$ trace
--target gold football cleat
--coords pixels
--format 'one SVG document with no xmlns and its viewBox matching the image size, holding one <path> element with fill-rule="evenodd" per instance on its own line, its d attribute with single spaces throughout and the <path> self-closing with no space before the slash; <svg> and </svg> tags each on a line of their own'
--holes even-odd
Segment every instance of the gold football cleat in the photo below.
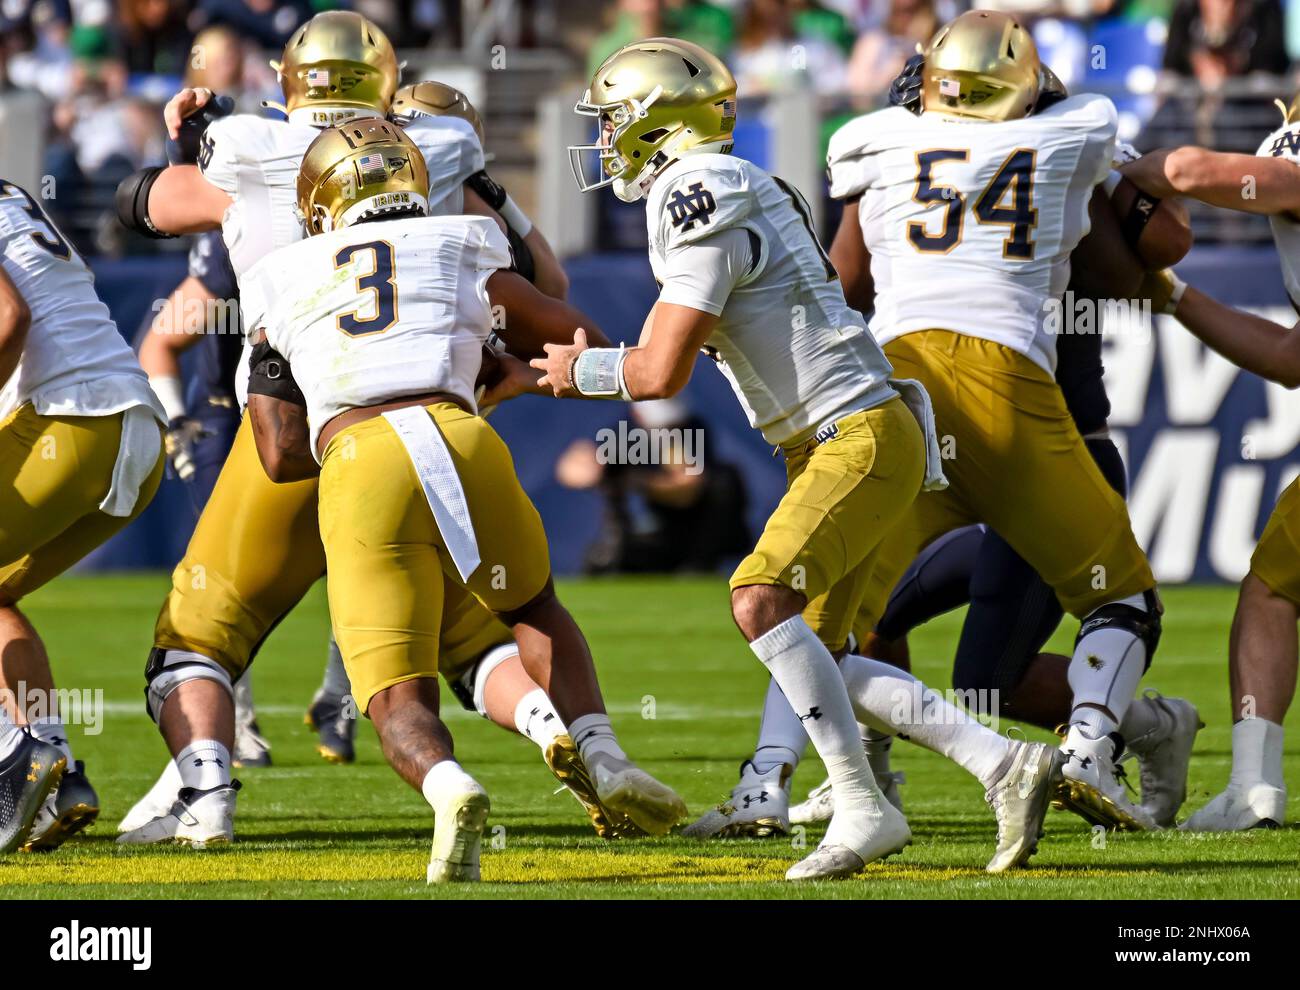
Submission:
<svg viewBox="0 0 1300 990">
<path fill-rule="evenodd" d="M 647 833 L 624 814 L 613 812 L 604 806 L 597 794 L 595 786 L 576 746 L 568 733 L 555 738 L 547 747 L 544 754 L 546 764 L 558 781 L 564 785 L 584 807 L 598 836 L 605 839 L 646 837 Z"/>
</svg>

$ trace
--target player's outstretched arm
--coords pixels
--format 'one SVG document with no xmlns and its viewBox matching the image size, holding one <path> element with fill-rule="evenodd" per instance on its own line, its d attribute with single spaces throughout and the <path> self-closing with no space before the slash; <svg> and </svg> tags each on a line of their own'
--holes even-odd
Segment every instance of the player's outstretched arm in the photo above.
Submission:
<svg viewBox="0 0 1300 990">
<path fill-rule="evenodd" d="M 859 196 L 844 200 L 841 219 L 829 251 L 830 259 L 840 279 L 845 298 L 850 306 L 862 313 L 869 313 L 874 307 L 874 284 L 870 269 L 871 260 L 859 222 Z"/>
<path fill-rule="evenodd" d="M 1247 212 L 1269 215 L 1300 210 L 1300 167 L 1288 158 L 1217 152 L 1195 146 L 1184 147 L 1156 150 L 1120 167 L 1122 174 L 1145 192 L 1160 198 L 1179 195 L 1191 197 L 1215 206 Z"/>
<path fill-rule="evenodd" d="M 593 346 L 608 347 L 610 342 L 591 317 L 561 299 L 547 294 L 514 271 L 500 270 L 488 278 L 487 292 L 495 314 L 500 314 L 498 336 L 506 343 L 509 353 L 521 358 L 540 357 L 547 343 L 568 344 L 573 340 L 575 330 L 580 327 L 586 330 L 588 339 Z"/>
<path fill-rule="evenodd" d="M 22 356 L 31 322 L 31 313 L 28 304 L 5 270 L 0 265 L 0 387 L 4 386 L 17 368 Z"/>
<path fill-rule="evenodd" d="M 648 337 L 643 333 L 643 345 L 631 349 L 590 348 L 584 332 L 578 330 L 571 345 L 546 344 L 546 356 L 529 363 L 544 375 L 539 384 L 550 388 L 556 397 L 617 398 L 634 401 L 668 398 L 680 392 L 689 381 L 696 355 L 716 328 L 719 317 L 701 310 L 660 300 L 655 306 Z"/>
<path fill-rule="evenodd" d="M 1172 315 L 1208 346 L 1242 368 L 1289 388 L 1300 387 L 1300 324 L 1288 328 L 1263 318 L 1226 305 L 1189 285 L 1183 292 Z"/>
</svg>

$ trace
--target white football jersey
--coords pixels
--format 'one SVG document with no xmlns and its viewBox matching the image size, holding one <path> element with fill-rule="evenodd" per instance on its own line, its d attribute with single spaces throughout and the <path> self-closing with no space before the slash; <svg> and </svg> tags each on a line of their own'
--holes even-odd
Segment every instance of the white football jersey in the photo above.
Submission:
<svg viewBox="0 0 1300 990">
<path fill-rule="evenodd" d="M 205 130 L 198 163 L 206 179 L 234 200 L 224 219 L 222 229 L 236 276 L 242 282 L 242 274 L 271 251 L 302 239 L 304 232 L 296 211 L 298 170 L 306 150 L 319 133 L 323 123 L 315 123 L 311 112 L 305 108 L 293 112 L 287 122 L 251 114 L 236 114 L 215 121 Z M 404 129 L 424 154 L 430 177 L 430 215 L 453 215 L 463 212 L 462 183 L 484 167 L 483 151 L 469 122 L 453 117 L 418 118 Z M 236 379 L 236 393 L 241 406 L 246 402 L 247 360 L 242 361 Z"/>
<path fill-rule="evenodd" d="M 313 453 L 321 426 L 343 411 L 428 392 L 448 392 L 475 410 L 474 389 L 481 362 L 481 348 L 492 328 L 492 310 L 485 290 L 488 277 L 512 264 L 508 241 L 492 218 L 461 216 L 366 222 L 315 236 L 273 251 L 245 274 L 241 285 L 246 326 L 265 330 L 269 344 L 287 359 L 307 400 Z"/>
<path fill-rule="evenodd" d="M 1300 221 L 1288 216 L 1276 215 L 1270 217 L 1270 223 L 1283 274 L 1285 287 L 1294 307 L 1300 310 Z M 1264 140 L 1257 152 L 1258 156 L 1282 157 L 1300 165 L 1300 121 L 1282 126 Z"/>
<path fill-rule="evenodd" d="M 722 154 L 696 154 L 675 161 L 655 180 L 647 199 L 650 263 L 661 286 L 671 270 L 692 266 L 691 255 L 724 231 L 745 231 L 752 246 L 751 265 L 722 304 L 718 323 L 705 347 L 730 382 L 753 427 L 760 429 L 768 443 L 778 444 L 807 435 L 840 416 L 881 403 L 895 394 L 886 382 L 892 369 L 866 328 L 864 319 L 847 305 L 833 267 L 813 232 L 807 206 L 798 192 L 744 159 Z M 670 292 L 660 298 L 674 302 Z"/>
<path fill-rule="evenodd" d="M 19 364 L 0 392 L 0 421 L 28 401 L 41 416 L 106 416 L 137 406 L 148 406 L 163 423 L 166 418 L 131 348 L 119 333 L 105 305 L 96 296 L 91 272 L 32 196 L 16 185 L 0 181 L 0 252 L 5 272 L 25 300 L 31 313 L 31 324 Z"/>
<path fill-rule="evenodd" d="M 1059 298 L 1070 280 L 1069 256 L 1090 227 L 1088 206 L 1094 187 L 1108 176 L 1114 152 L 1117 116 L 1112 102 L 1098 95 L 1072 96 L 1035 116 L 1007 122 L 964 121 L 929 113 L 917 116 L 897 106 L 851 120 L 831 138 L 829 160 L 832 196 L 839 199 L 860 195 L 859 218 L 870 255 L 876 305 L 870 328 L 882 345 L 910 331 L 945 329 L 1002 343 L 1025 355 L 1052 374 L 1055 368 L 1055 339 L 1044 327 L 1050 301 Z"/>
</svg>

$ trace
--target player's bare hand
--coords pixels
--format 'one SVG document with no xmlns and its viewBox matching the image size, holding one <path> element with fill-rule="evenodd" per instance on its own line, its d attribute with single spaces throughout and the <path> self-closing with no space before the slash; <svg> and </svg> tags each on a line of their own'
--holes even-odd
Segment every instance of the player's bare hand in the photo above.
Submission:
<svg viewBox="0 0 1300 990">
<path fill-rule="evenodd" d="M 495 355 L 496 366 L 490 376 L 486 376 L 479 381 L 484 390 L 478 398 L 479 410 L 486 410 L 508 399 L 529 393 L 546 394 L 549 390 L 543 388 L 536 371 L 532 370 L 527 363 L 507 353 L 502 352 Z"/>
<path fill-rule="evenodd" d="M 532 367 L 546 374 L 537 384 L 550 387 L 556 397 L 575 397 L 581 395 L 573 383 L 573 367 L 579 355 L 589 347 L 585 330 L 580 327 L 575 330 L 573 345 L 548 343 L 544 345 L 545 357 L 534 359 L 530 363 Z"/>
<path fill-rule="evenodd" d="M 205 87 L 182 89 L 169 100 L 164 109 L 164 120 L 169 136 L 174 140 L 178 138 L 182 121 L 207 104 L 213 97 L 213 91 Z"/>
</svg>

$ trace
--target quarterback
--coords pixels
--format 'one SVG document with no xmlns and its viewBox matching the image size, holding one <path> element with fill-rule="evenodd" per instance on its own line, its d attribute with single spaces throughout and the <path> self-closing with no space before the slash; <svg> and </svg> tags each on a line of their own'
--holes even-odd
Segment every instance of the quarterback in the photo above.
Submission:
<svg viewBox="0 0 1300 990">
<path fill-rule="evenodd" d="M 740 630 L 799 714 L 835 785 L 835 814 L 822 845 L 786 873 L 789 880 L 849 876 L 910 842 L 908 823 L 877 789 L 859 741 L 853 709 L 866 719 L 883 718 L 896 705 L 898 681 L 875 682 L 884 665 L 850 656 L 837 667 L 877 545 L 924 486 L 943 484 L 923 388 L 890 380 L 890 366 L 844 299 L 832 268 L 811 229 L 807 206 L 794 189 L 729 153 L 735 118 L 735 81 L 720 60 L 694 44 L 665 38 L 631 44 L 613 55 L 597 70 L 577 111 L 599 119 L 600 142 L 570 150 L 583 189 L 609 185 L 626 202 L 645 198 L 652 268 L 663 289 L 635 349 L 590 348 L 580 333 L 572 346 L 547 345 L 547 357 L 532 363 L 547 374 L 539 381 L 515 365 L 511 386 L 543 388 L 559 396 L 636 400 L 669 397 L 687 384 L 697 350 L 704 348 L 728 377 L 753 426 L 786 457 L 788 489 L 755 548 L 731 577 L 732 613 Z M 978 753 L 978 769 L 998 810 L 1001 840 L 991 870 L 1019 865 L 1032 853 L 1045 812 L 1052 758 L 1045 746 L 1013 743 L 952 710 L 936 748 Z M 591 177 L 584 166 L 595 155 L 602 176 Z"/>
<path fill-rule="evenodd" d="M 244 307 L 254 342 L 249 411 L 260 458 L 271 480 L 289 482 L 320 473 L 319 529 L 328 565 L 331 620 L 360 710 L 373 720 L 390 763 L 407 782 L 424 793 L 435 813 L 435 834 L 429 881 L 478 879 L 478 848 L 488 812 L 487 794 L 453 759 L 451 737 L 438 716 L 438 643 L 444 582 L 450 576 L 511 627 L 526 671 L 547 691 L 574 738 L 603 802 L 652 834 L 665 834 L 686 811 L 679 797 L 629 761 L 612 733 L 583 635 L 555 596 L 541 519 L 521 489 L 504 443 L 476 412 L 475 388 L 496 305 L 504 311 L 503 335 L 561 322 L 571 332 L 582 316 L 511 273 L 509 244 L 492 219 L 426 216 L 428 183 L 419 150 L 397 125 L 373 118 L 325 130 L 308 148 L 298 177 L 298 203 L 310 237 L 265 256 L 243 278 Z"/>
<path fill-rule="evenodd" d="M 1259 540 L 1241 587 L 1229 641 L 1229 670 L 1232 712 L 1232 766 L 1227 787 L 1181 826 L 1193 831 L 1228 831 L 1281 825 L 1285 819 L 1286 789 L 1282 771 L 1284 718 L 1297 688 L 1297 620 L 1300 615 L 1300 481 L 1293 481 L 1279 497 Z M 1217 152 L 1192 146 L 1156 151 L 1124 167 L 1125 176 L 1153 196 L 1188 196 L 1215 206 L 1269 215 L 1289 298 L 1300 309 L 1300 125 L 1300 95 L 1284 110 L 1282 126 L 1265 138 L 1255 156 Z M 1152 297 L 1202 341 L 1242 368 L 1292 389 L 1300 384 L 1300 324 L 1289 328 L 1222 304 L 1171 275 Z"/>
<path fill-rule="evenodd" d="M 154 496 L 163 472 L 163 413 L 138 362 L 95 293 L 89 269 L 31 195 L 15 184 L 0 181 L 0 466 L 0 651 L 5 657 L 0 682 L 0 772 L 0 850 L 54 848 L 96 820 L 100 805 L 79 761 L 74 760 L 66 729 L 54 705 L 55 689 L 49 659 L 39 635 L 19 608 L 20 599 L 58 576 L 139 516 Z M 35 696 L 48 699 L 40 712 L 22 711 L 14 700 Z"/>
</svg>

